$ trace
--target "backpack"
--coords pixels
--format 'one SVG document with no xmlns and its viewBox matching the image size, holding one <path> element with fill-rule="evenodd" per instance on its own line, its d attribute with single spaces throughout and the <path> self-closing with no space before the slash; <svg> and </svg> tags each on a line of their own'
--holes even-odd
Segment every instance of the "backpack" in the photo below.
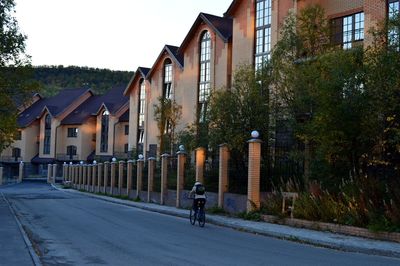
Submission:
<svg viewBox="0 0 400 266">
<path fill-rule="evenodd" d="M 195 193 L 198 195 L 204 195 L 205 193 L 205 189 L 204 185 L 196 185 L 196 189 Z"/>
</svg>

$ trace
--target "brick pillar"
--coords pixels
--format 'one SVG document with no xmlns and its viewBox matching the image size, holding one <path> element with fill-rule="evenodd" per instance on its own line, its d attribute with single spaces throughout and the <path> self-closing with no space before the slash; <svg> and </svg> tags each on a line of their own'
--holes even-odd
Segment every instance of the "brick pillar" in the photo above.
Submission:
<svg viewBox="0 0 400 266">
<path fill-rule="evenodd" d="M 63 181 L 66 181 L 67 180 L 66 175 L 66 166 L 67 166 L 65 162 L 64 162 L 62 170 L 62 175 Z"/>
<path fill-rule="evenodd" d="M 104 171 L 103 165 L 102 163 L 98 163 L 97 168 L 98 168 L 97 172 L 98 170 L 97 176 L 98 174 L 97 188 L 97 192 L 99 192 L 100 194 L 103 180 L 103 169 Z"/>
<path fill-rule="evenodd" d="M 96 192 L 97 180 L 97 164 L 94 163 L 92 166 L 92 185 L 91 192 Z"/>
<path fill-rule="evenodd" d="M 91 190 L 92 180 L 92 165 L 88 165 L 87 168 L 87 191 L 90 191 Z"/>
<path fill-rule="evenodd" d="M 113 195 L 115 186 L 116 170 L 116 162 L 111 162 L 111 183 L 110 194 Z"/>
<path fill-rule="evenodd" d="M 119 195 L 121 195 L 123 186 L 124 170 L 124 166 L 125 162 L 124 161 L 120 161 L 119 164 L 118 182 L 118 191 Z"/>
<path fill-rule="evenodd" d="M 248 141 L 249 145 L 249 154 L 248 159 L 249 157 L 248 168 L 248 189 L 247 210 L 248 212 L 259 208 L 260 206 L 260 172 L 261 150 L 261 141 L 254 136 L 258 136 L 258 134 L 255 134 L 251 140 Z"/>
<path fill-rule="evenodd" d="M 177 182 L 176 201 L 176 207 L 179 208 L 180 206 L 180 199 L 181 193 L 184 187 L 184 170 L 185 166 L 186 154 L 184 151 L 180 151 L 176 154 L 178 155 L 177 176 Z"/>
<path fill-rule="evenodd" d="M 73 176 L 72 169 L 72 163 L 70 163 L 68 167 L 68 179 L 71 183 L 72 186 L 72 180 L 73 182 L 72 177 Z"/>
<path fill-rule="evenodd" d="M 75 185 L 75 165 L 70 165 L 71 171 L 71 181 L 73 188 Z"/>
<path fill-rule="evenodd" d="M 137 186 L 136 184 L 137 191 L 136 196 L 138 197 L 140 196 L 140 192 L 142 189 L 143 174 L 144 160 L 142 159 L 138 159 L 137 162 Z"/>
<path fill-rule="evenodd" d="M 48 168 L 47 171 L 48 169 L 47 176 L 47 183 L 51 183 L 52 169 L 52 165 L 50 164 L 48 164 Z"/>
<path fill-rule="evenodd" d="M 154 181 L 154 176 L 155 168 L 156 158 L 152 157 L 151 156 L 148 160 L 148 187 L 147 202 L 150 202 L 151 196 L 151 192 L 153 191 Z"/>
<path fill-rule="evenodd" d="M 82 166 L 82 189 L 87 190 L 87 165 L 85 164 L 83 165 Z"/>
<path fill-rule="evenodd" d="M 132 188 L 132 176 L 133 164 L 133 160 L 129 160 L 127 163 L 127 191 L 126 195 L 129 197 L 130 192 Z"/>
<path fill-rule="evenodd" d="M 21 183 L 23 178 L 24 172 L 24 163 L 21 161 L 19 165 L 19 171 L 18 182 Z"/>
<path fill-rule="evenodd" d="M 160 157 L 162 157 L 161 166 L 161 187 L 160 204 L 163 205 L 165 204 L 165 198 L 167 194 L 168 190 L 168 181 L 167 183 L 168 175 L 168 166 L 169 154 L 164 154 Z"/>
<path fill-rule="evenodd" d="M 109 180 L 109 171 L 110 163 L 108 162 L 104 162 L 104 183 L 103 181 L 104 189 L 104 193 L 107 194 L 107 188 L 109 183 L 108 178 Z"/>
<path fill-rule="evenodd" d="M 204 184 L 204 169 L 206 152 L 205 148 L 201 147 L 196 149 L 196 181 L 198 181 Z"/>
<path fill-rule="evenodd" d="M 0 187 L 3 183 L 3 167 L 0 167 Z"/>
<path fill-rule="evenodd" d="M 219 177 L 218 198 L 218 207 L 223 208 L 224 204 L 224 193 L 228 192 L 229 181 L 228 176 L 228 166 L 229 158 L 230 156 L 228 146 L 225 144 L 223 144 L 219 146 Z"/>
<path fill-rule="evenodd" d="M 56 182 L 57 168 L 57 164 L 53 164 L 53 170 L 52 175 L 53 173 L 52 183 L 55 184 Z"/>
</svg>

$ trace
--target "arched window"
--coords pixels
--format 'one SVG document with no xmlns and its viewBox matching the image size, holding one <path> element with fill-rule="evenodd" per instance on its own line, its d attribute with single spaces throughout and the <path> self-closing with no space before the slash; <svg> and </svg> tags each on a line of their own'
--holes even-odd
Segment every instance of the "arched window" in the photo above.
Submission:
<svg viewBox="0 0 400 266">
<path fill-rule="evenodd" d="M 19 159 L 21 156 L 21 149 L 17 148 L 13 148 L 12 151 L 12 157 L 13 157 L 15 161 L 19 161 Z"/>
<path fill-rule="evenodd" d="M 75 158 L 73 157 L 77 155 L 77 147 L 72 145 L 68 146 L 67 147 L 67 155 L 71 161 L 72 160 Z"/>
<path fill-rule="evenodd" d="M 108 140 L 109 122 L 109 112 L 110 111 L 107 110 L 103 111 L 101 119 L 101 135 L 100 148 L 100 152 L 107 152 L 108 150 Z"/>
<path fill-rule="evenodd" d="M 256 0 L 256 14 L 255 23 L 256 27 L 255 46 L 255 70 L 261 69 L 264 62 L 269 60 L 270 56 L 271 44 L 271 25 L 272 3 L 271 5 L 272 0 Z"/>
<path fill-rule="evenodd" d="M 210 71 L 211 59 L 211 38 L 209 32 L 205 31 L 202 35 L 200 45 L 200 67 L 199 65 L 200 72 L 199 87 L 198 96 L 198 102 L 199 122 L 204 122 L 205 115 L 206 111 L 206 103 L 210 94 L 210 87 L 211 87 L 210 83 L 211 75 Z"/>
<path fill-rule="evenodd" d="M 51 138 L 51 117 L 48 113 L 45 117 L 45 122 L 44 139 L 43 154 L 50 154 Z"/>
<path fill-rule="evenodd" d="M 142 79 L 139 86 L 139 103 L 138 108 L 139 110 L 138 115 L 139 113 L 138 122 L 138 138 L 137 142 L 140 144 L 144 143 L 144 132 L 145 114 L 146 96 L 145 87 L 145 83 L 144 79 Z"/>
<path fill-rule="evenodd" d="M 166 59 L 164 62 L 164 70 L 163 93 L 163 97 L 168 99 L 172 99 L 173 92 L 172 91 L 172 62 L 170 59 Z"/>
</svg>

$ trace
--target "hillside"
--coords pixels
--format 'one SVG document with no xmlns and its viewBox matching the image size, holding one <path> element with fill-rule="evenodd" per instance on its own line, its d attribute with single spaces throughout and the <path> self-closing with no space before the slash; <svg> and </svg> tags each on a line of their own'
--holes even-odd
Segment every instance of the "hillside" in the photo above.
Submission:
<svg viewBox="0 0 400 266">
<path fill-rule="evenodd" d="M 118 85 L 127 85 L 134 72 L 122 71 L 114 71 L 105 69 L 71 66 L 66 67 L 62 66 L 40 66 L 34 67 L 34 79 L 38 81 L 42 90 L 41 93 L 45 96 L 51 96 L 56 94 L 60 89 L 64 88 L 87 87 L 93 89 L 94 92 L 101 94 L 108 90 L 112 87 Z"/>
</svg>

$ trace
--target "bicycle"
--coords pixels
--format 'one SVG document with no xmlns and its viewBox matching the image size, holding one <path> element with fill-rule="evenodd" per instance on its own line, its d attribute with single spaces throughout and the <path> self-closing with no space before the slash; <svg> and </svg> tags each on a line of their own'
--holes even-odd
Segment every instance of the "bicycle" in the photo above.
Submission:
<svg viewBox="0 0 400 266">
<path fill-rule="evenodd" d="M 194 211 L 191 207 L 189 219 L 190 217 L 190 223 L 193 225 L 195 225 L 196 221 L 197 220 L 200 227 L 204 227 L 205 223 L 205 218 L 206 220 L 204 208 L 205 203 L 205 199 L 199 199 L 197 203 L 196 209 Z M 194 198 L 190 198 L 188 199 L 192 199 Z"/>
</svg>

